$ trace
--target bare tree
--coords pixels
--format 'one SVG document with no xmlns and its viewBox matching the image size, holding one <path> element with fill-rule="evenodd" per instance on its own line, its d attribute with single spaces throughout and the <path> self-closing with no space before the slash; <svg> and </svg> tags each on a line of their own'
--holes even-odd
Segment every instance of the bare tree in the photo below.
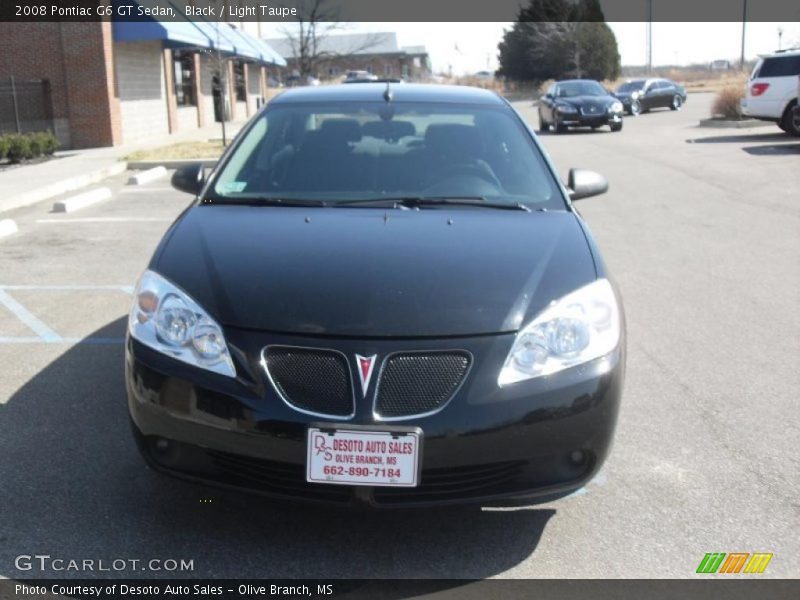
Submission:
<svg viewBox="0 0 800 600">
<path fill-rule="evenodd" d="M 360 37 L 348 47 L 335 49 L 327 47 L 326 41 L 334 32 L 344 30 L 346 25 L 339 21 L 340 11 L 332 0 L 298 0 L 291 5 L 298 10 L 294 27 L 284 27 L 281 31 L 288 43 L 297 69 L 302 77 L 316 74 L 319 63 L 329 59 L 350 56 L 368 51 L 376 47 L 380 42 L 380 36 L 376 34 L 368 34 Z"/>
</svg>

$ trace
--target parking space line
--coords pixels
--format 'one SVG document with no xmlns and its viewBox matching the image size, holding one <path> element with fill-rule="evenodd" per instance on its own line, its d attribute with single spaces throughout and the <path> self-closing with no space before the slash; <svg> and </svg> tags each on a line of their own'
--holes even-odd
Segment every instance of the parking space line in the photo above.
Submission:
<svg viewBox="0 0 800 600">
<path fill-rule="evenodd" d="M 22 337 L 0 336 L 0 344 L 66 344 L 71 345 L 78 344 L 101 345 L 116 345 L 124 343 L 124 338 L 76 338 L 72 337 L 66 338 L 60 338 L 53 340 L 47 340 L 37 337 Z"/>
<path fill-rule="evenodd" d="M 35 223 L 45 223 L 49 224 L 58 223 L 114 223 L 137 222 L 172 222 L 175 218 L 167 217 L 95 217 L 93 218 L 75 218 L 53 219 L 37 219 Z"/>
<path fill-rule="evenodd" d="M 131 295 L 133 291 L 133 286 L 127 285 L 0 285 L 0 291 L 4 290 L 47 291 L 93 291 L 97 290 L 114 291 L 120 291 Z"/>
<path fill-rule="evenodd" d="M 14 299 L 0 287 L 0 302 L 22 322 L 39 336 L 40 340 L 48 343 L 59 342 L 62 338 L 31 313 L 21 304 Z"/>
</svg>

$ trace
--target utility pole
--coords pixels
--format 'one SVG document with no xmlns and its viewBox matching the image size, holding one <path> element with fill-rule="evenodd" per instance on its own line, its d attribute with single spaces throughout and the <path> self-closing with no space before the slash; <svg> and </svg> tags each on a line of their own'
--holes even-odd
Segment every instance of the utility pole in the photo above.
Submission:
<svg viewBox="0 0 800 600">
<path fill-rule="evenodd" d="M 747 0 L 743 0 L 742 28 L 741 50 L 740 63 L 740 70 L 744 71 L 745 59 L 745 43 L 746 31 L 747 9 Z"/>
<path fill-rule="evenodd" d="M 778 47 L 778 51 L 782 50 L 782 41 L 783 29 L 780 27 L 778 27 L 778 41 L 779 39 Z"/>
</svg>

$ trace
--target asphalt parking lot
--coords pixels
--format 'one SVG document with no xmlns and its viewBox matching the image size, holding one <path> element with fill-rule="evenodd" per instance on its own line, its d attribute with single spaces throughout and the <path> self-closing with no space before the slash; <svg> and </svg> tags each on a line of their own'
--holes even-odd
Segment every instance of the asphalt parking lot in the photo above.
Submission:
<svg viewBox="0 0 800 600">
<path fill-rule="evenodd" d="M 75 577 L 73 573 L 15 569 L 17 555 L 47 554 L 66 559 L 193 559 L 194 572 L 173 575 L 207 577 L 452 577 L 691 577 L 706 552 L 773 552 L 765 577 L 793 577 L 800 573 L 800 432 L 797 396 L 800 385 L 800 186 L 800 143 L 772 126 L 736 130 L 697 128 L 708 112 L 711 95 L 692 95 L 681 112 L 659 111 L 626 120 L 622 133 L 599 130 L 540 137 L 564 177 L 571 166 L 596 170 L 609 177 L 610 193 L 576 204 L 594 232 L 623 293 L 628 321 L 628 371 L 615 447 L 602 472 L 584 490 L 553 503 L 531 507 L 476 507 L 418 512 L 351 512 L 277 506 L 258 498 L 170 480 L 145 469 L 129 433 L 123 383 L 123 336 L 131 289 L 164 231 L 191 199 L 170 189 L 166 179 L 139 187 L 125 186 L 126 175 L 106 181 L 114 198 L 73 214 L 50 214 L 51 202 L 12 212 L 21 232 L 0 243 L 0 577 Z M 536 108 L 519 102 L 521 113 L 536 125 Z M 122 576 L 161 576 L 127 570 Z"/>
</svg>

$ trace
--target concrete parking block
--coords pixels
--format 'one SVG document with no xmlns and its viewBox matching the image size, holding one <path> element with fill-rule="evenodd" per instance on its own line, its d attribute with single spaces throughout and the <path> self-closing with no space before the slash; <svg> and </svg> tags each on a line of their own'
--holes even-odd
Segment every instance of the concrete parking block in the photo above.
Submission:
<svg viewBox="0 0 800 600">
<path fill-rule="evenodd" d="M 157 166 L 134 174 L 129 178 L 128 185 L 142 185 L 156 180 L 166 176 L 167 172 L 166 168 L 163 166 Z"/>
<path fill-rule="evenodd" d="M 12 235 L 18 231 L 17 225 L 15 221 L 11 219 L 2 219 L 0 222 L 0 238 Z"/>
<path fill-rule="evenodd" d="M 87 207 L 98 202 L 111 198 L 112 194 L 110 189 L 106 187 L 100 188 L 76 195 L 54 203 L 53 208 L 53 212 L 73 212 Z"/>
</svg>

